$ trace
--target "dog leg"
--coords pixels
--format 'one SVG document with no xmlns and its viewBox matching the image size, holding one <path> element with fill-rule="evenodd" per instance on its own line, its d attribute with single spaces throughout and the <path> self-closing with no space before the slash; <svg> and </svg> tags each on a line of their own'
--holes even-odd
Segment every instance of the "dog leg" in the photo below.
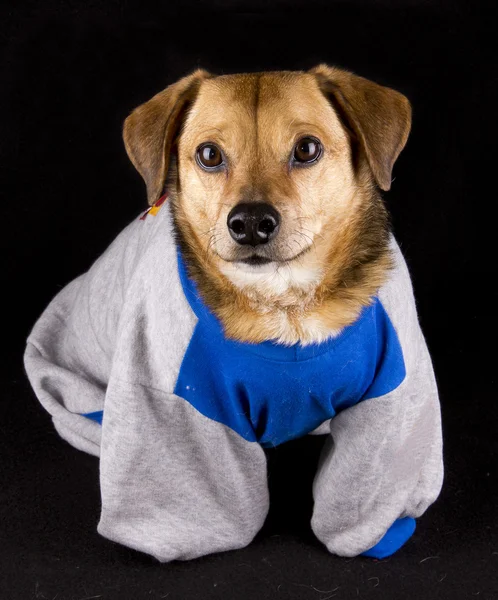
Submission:
<svg viewBox="0 0 498 600">
<path fill-rule="evenodd" d="M 263 524 L 268 508 L 268 496 L 265 455 L 259 444 L 246 441 L 228 427 L 205 417 L 183 399 L 157 390 L 120 381 L 111 383 L 107 393 L 102 435 L 101 469 L 102 512 L 98 530 L 105 537 L 154 556 L 161 561 L 192 559 L 206 554 L 244 547 L 251 541 Z"/>
<path fill-rule="evenodd" d="M 437 497 L 441 488 L 443 475 L 440 413 L 432 367 L 426 347 L 422 344 L 417 367 L 408 372 L 406 379 L 396 390 L 382 397 L 366 400 L 342 412 L 331 421 L 331 436 L 324 448 L 313 489 L 315 502 L 312 524 L 313 531 L 332 553 L 344 556 L 355 556 L 361 554 L 378 558 L 389 556 L 405 543 L 414 531 L 414 519 L 420 516 Z"/>
</svg>

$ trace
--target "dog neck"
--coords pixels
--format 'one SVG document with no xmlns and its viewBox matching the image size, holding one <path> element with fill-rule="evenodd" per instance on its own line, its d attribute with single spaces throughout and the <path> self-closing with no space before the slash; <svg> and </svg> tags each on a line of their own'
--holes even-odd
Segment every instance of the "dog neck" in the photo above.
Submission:
<svg viewBox="0 0 498 600">
<path fill-rule="evenodd" d="M 270 340 L 287 345 L 319 343 L 338 334 L 357 319 L 362 309 L 369 305 L 385 280 L 392 264 L 389 246 L 390 233 L 387 214 L 381 199 L 376 194 L 335 237 L 333 247 L 329 250 L 325 266 L 319 269 L 305 269 L 296 265 L 265 272 L 260 270 L 241 272 L 237 277 L 236 270 L 232 270 L 229 278 L 222 264 L 217 264 L 216 257 L 208 255 L 196 243 L 195 234 L 173 198 L 173 208 L 176 236 L 187 266 L 188 274 L 196 284 L 205 303 L 219 319 L 228 338 L 243 342 L 258 343 Z"/>
</svg>

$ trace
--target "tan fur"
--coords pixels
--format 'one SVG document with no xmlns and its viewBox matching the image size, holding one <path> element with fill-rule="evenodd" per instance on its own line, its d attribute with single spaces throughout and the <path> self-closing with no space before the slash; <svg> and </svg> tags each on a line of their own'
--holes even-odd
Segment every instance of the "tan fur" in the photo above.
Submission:
<svg viewBox="0 0 498 600">
<path fill-rule="evenodd" d="M 173 138 L 180 124 L 180 116 L 190 101 L 194 98 L 201 80 L 210 76 L 206 71 L 198 70 L 159 93 L 150 100 L 133 111 L 125 121 L 123 129 L 123 137 L 126 150 L 130 159 L 145 181 L 147 188 L 148 201 L 150 205 L 157 201 L 161 195 L 168 170 L 168 165 Z"/>
<path fill-rule="evenodd" d="M 126 151 L 147 182 L 149 201 L 157 200 L 168 176 L 168 158 L 173 157 L 169 170 L 168 185 L 178 237 L 190 271 L 204 299 L 223 324 L 227 336 L 241 341 L 258 342 L 274 339 L 286 344 L 319 342 L 335 334 L 354 321 L 385 280 L 390 266 L 388 217 L 376 186 L 389 189 L 392 166 L 407 139 L 410 123 L 409 103 L 403 95 L 346 72 L 321 65 L 308 73 L 286 72 L 233 75 L 214 77 L 201 71 L 181 80 L 132 113 L 125 123 Z M 265 201 L 273 205 L 283 216 L 278 236 L 260 251 L 273 261 L 269 266 L 248 268 L 240 263 L 241 253 L 253 250 L 240 247 L 230 238 L 226 224 L 229 211 L 241 202 Z M 305 135 L 313 135 L 321 141 L 325 152 L 317 163 L 304 168 L 290 166 L 289 157 L 296 142 Z M 227 167 L 219 172 L 204 172 L 195 161 L 196 147 L 205 142 L 216 143 L 226 155 Z"/>
<path fill-rule="evenodd" d="M 362 146 L 373 174 L 380 188 L 386 191 L 390 189 L 392 167 L 407 141 L 411 126 L 411 107 L 407 98 L 400 93 L 339 69 L 322 64 L 311 70 L 316 76 L 320 87 L 327 96 L 332 97 L 338 110 L 345 118 Z"/>
</svg>

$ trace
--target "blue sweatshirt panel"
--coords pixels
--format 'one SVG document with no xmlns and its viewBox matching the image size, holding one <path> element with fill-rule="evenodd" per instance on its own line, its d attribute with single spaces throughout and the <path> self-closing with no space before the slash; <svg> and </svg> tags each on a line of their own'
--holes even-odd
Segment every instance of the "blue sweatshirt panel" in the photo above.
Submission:
<svg viewBox="0 0 498 600">
<path fill-rule="evenodd" d="M 238 342 L 225 337 L 221 323 L 202 301 L 194 281 L 188 275 L 182 258 L 179 252 L 178 263 L 181 282 L 186 297 L 198 321 L 181 365 L 174 393 L 187 401 L 205 416 L 231 428 L 248 441 L 257 442 L 266 447 L 274 446 L 309 433 L 341 411 L 363 400 L 384 395 L 398 387 L 405 377 L 405 368 L 402 351 L 396 332 L 380 301 L 375 298 L 370 306 L 364 308 L 356 321 L 342 331 L 340 335 L 318 344 L 285 346 L 272 341 L 255 344 Z"/>
</svg>

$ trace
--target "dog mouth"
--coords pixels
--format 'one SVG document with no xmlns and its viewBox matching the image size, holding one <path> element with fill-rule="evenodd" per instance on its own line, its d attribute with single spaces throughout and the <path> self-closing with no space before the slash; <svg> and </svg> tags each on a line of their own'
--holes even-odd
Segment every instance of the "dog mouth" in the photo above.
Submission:
<svg viewBox="0 0 498 600">
<path fill-rule="evenodd" d="M 249 256 L 226 259 L 219 255 L 218 256 L 226 262 L 237 265 L 241 265 L 258 268 L 272 263 L 283 264 L 289 263 L 301 257 L 309 251 L 311 247 L 311 245 L 303 249 L 293 256 L 288 258 L 282 258 L 274 256 L 266 256 L 261 254 L 253 253 Z"/>
<path fill-rule="evenodd" d="M 274 261 L 267 257 L 255 254 L 254 254 L 246 258 L 234 261 L 240 263 L 250 266 L 254 266 L 254 267 L 266 265 Z"/>
</svg>

